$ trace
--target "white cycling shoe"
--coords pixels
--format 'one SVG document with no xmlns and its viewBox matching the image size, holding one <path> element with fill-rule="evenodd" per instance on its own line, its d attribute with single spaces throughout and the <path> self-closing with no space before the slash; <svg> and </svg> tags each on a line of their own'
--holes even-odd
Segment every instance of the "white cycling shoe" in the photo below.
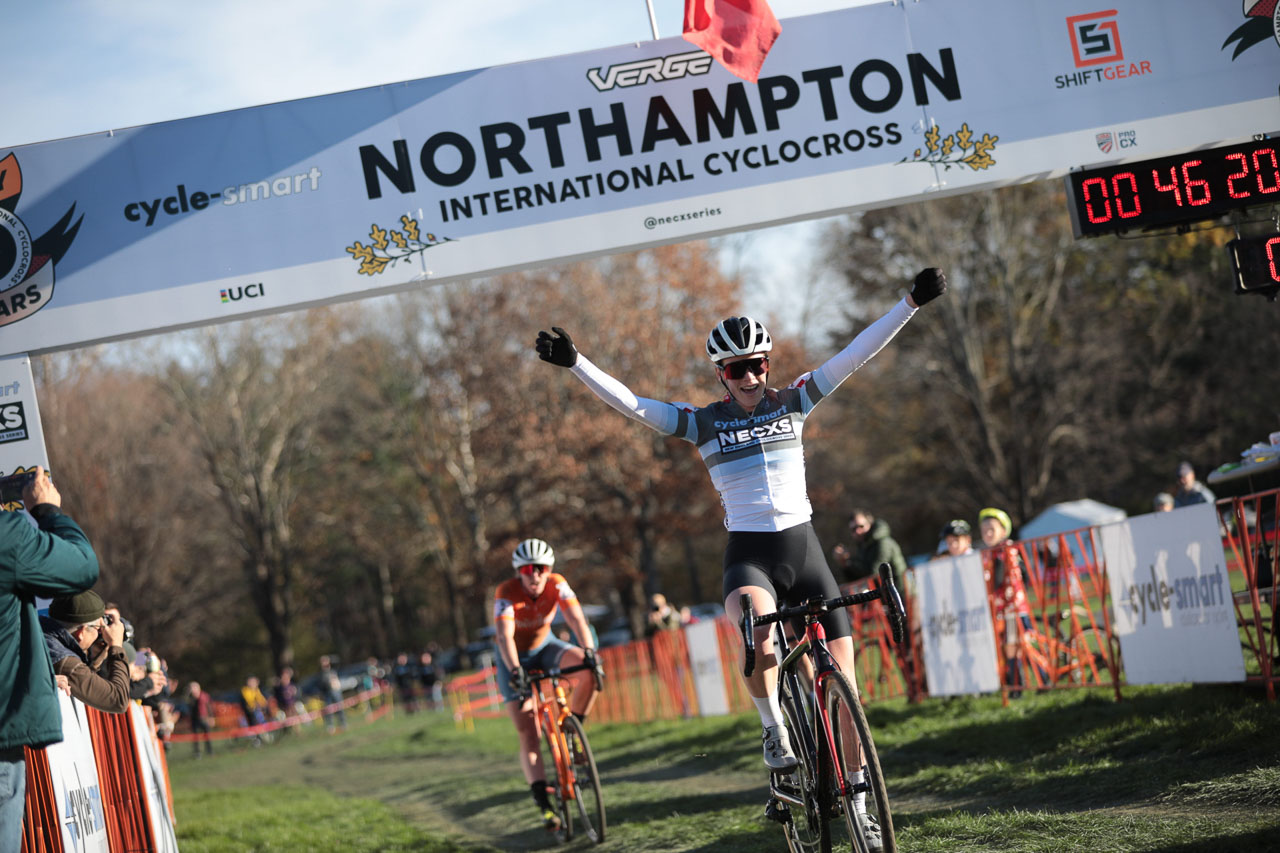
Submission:
<svg viewBox="0 0 1280 853">
<path fill-rule="evenodd" d="M 765 727 L 763 731 L 763 745 L 764 761 L 770 770 L 778 772 L 790 772 L 797 767 L 798 761 L 790 745 L 788 728 L 784 725 L 780 724 L 773 726 Z"/>
<path fill-rule="evenodd" d="M 873 853 L 880 853 L 883 849 L 883 841 L 877 817 L 868 812 L 855 812 L 855 816 L 861 828 L 869 850 Z"/>
</svg>

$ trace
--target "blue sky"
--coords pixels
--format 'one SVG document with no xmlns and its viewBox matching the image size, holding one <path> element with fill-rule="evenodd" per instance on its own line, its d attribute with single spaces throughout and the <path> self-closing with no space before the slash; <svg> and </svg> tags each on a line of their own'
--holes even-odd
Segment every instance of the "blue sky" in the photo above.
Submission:
<svg viewBox="0 0 1280 853">
<path fill-rule="evenodd" d="M 220 0 L 198 4 L 189 0 L 44 0 L 19 4 L 8 11 L 7 20 L 19 37 L 8 39 L 5 109 L 0 126 L 0 148 L 365 87 L 648 40 L 653 35 L 646 0 L 488 0 L 472 3 L 438 0 Z M 751 270 L 751 298 L 771 306 L 745 305 L 744 310 L 776 312 L 783 331 L 802 332 L 806 323 L 795 305 L 785 304 L 776 294 L 795 291 L 794 277 L 807 274 L 812 225 L 793 225 L 736 235 L 719 242 L 729 266 Z M 779 19 L 860 5 L 877 0 L 769 0 Z M 660 37 L 681 35 L 684 0 L 652 0 Z"/>
</svg>

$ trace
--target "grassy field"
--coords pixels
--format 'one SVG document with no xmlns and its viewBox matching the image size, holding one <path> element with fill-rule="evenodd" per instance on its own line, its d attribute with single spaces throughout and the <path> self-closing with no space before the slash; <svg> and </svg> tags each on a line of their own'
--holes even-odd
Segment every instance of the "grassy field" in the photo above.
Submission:
<svg viewBox="0 0 1280 853">
<path fill-rule="evenodd" d="M 1121 704 L 1102 691 L 1026 695 L 1005 708 L 993 697 L 876 704 L 868 710 L 886 772 L 901 846 L 906 851 L 1006 850 L 1015 851 L 1216 851 L 1280 849 L 1280 707 L 1266 704 L 1240 687 L 1128 688 Z M 539 825 L 518 768 L 514 734 L 507 720 L 479 721 L 475 732 L 460 732 L 444 713 L 384 719 L 332 737 L 312 731 L 260 748 L 226 747 L 213 757 L 193 762 L 185 744 L 176 745 L 169 758 L 182 851 L 462 851 L 535 850 L 557 846 Z M 637 725 L 588 726 L 604 783 L 609 825 L 602 851 L 683 851 L 748 853 L 785 849 L 779 828 L 763 819 L 765 779 L 758 748 L 758 722 L 751 716 Z M 591 847 L 576 838 L 569 848 Z"/>
</svg>

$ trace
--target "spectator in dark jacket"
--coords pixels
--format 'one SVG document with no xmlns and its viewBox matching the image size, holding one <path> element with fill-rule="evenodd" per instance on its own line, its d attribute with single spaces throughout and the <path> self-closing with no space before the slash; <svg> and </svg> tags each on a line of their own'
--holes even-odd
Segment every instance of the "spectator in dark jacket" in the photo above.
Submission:
<svg viewBox="0 0 1280 853">
<path fill-rule="evenodd" d="M 858 582 L 875 576 L 881 563 L 889 563 L 892 568 L 895 586 L 902 590 L 902 578 L 907 566 L 901 547 L 892 537 L 888 523 L 863 509 L 854 509 L 849 520 L 849 529 L 853 535 L 851 550 L 839 544 L 833 550 L 833 558 L 837 566 L 843 567 L 843 581 Z"/>
<path fill-rule="evenodd" d="M 109 713 L 121 713 L 127 710 L 130 700 L 130 674 L 123 650 L 123 625 L 118 622 L 108 625 L 104 622 L 104 602 L 96 592 L 89 590 L 74 595 L 55 598 L 49 605 L 49 616 L 40 619 L 55 674 L 66 676 L 70 683 L 71 696 L 90 706 Z"/>
<path fill-rule="evenodd" d="M 35 480 L 24 489 L 23 504 L 38 524 L 38 529 L 21 511 L 0 512 L 0 850 L 18 850 L 21 844 L 25 791 L 25 747 L 40 748 L 62 740 L 61 717 L 55 686 L 55 677 L 36 612 L 35 599 L 72 594 L 95 585 L 99 574 L 98 561 L 87 539 L 77 524 L 60 510 L 61 496 L 41 467 L 37 466 Z"/>
</svg>

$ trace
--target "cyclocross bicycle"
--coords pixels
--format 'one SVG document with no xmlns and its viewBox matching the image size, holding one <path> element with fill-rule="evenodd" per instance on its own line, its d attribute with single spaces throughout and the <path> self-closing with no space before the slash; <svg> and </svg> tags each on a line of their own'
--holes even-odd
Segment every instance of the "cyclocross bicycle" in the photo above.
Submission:
<svg viewBox="0 0 1280 853">
<path fill-rule="evenodd" d="M 556 833 L 559 840 L 568 842 L 574 835 L 573 811 L 575 807 L 584 834 L 594 843 L 601 843 L 605 837 L 605 814 L 598 771 L 586 734 L 580 721 L 570 713 L 563 679 L 565 675 L 584 670 L 593 670 L 597 690 L 602 689 L 603 671 L 596 660 L 565 668 L 529 671 L 529 689 L 535 700 L 535 722 L 543 745 L 542 756 L 544 767 L 554 772 L 555 780 L 548 779 L 548 793 L 561 823 Z"/>
<path fill-rule="evenodd" d="M 816 597 L 795 606 L 783 607 L 771 614 L 755 616 L 748 595 L 740 599 L 743 614 L 739 625 L 746 650 L 744 673 L 750 677 L 755 661 L 754 626 L 773 625 L 779 659 L 778 686 L 779 702 L 785 714 L 799 765 L 793 773 L 771 772 L 768 816 L 782 824 L 791 853 L 830 853 L 832 846 L 831 821 L 843 818 L 854 853 L 895 852 L 897 847 L 886 787 L 869 726 L 856 692 L 831 655 L 819 617 L 830 610 L 878 601 L 883 603 L 895 644 L 901 644 L 906 637 L 905 613 L 888 564 L 880 565 L 878 588 L 831 599 Z M 876 847 L 855 808 L 855 796 L 865 794 L 866 813 L 878 820 L 881 845 Z M 796 619 L 803 620 L 804 637 L 791 647 L 781 623 Z M 802 674 L 805 659 L 811 662 L 814 674 L 811 687 Z M 861 769 L 864 781 L 855 784 L 852 775 Z"/>
</svg>

